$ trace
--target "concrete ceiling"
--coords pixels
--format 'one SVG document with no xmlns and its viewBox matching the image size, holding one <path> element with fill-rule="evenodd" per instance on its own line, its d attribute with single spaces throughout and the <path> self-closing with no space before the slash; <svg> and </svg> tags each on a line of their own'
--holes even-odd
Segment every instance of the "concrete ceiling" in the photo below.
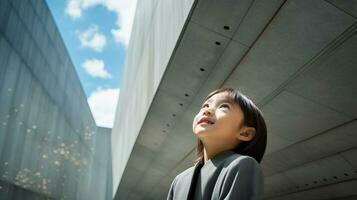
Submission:
<svg viewBox="0 0 357 200">
<path fill-rule="evenodd" d="M 268 124 L 268 145 L 262 164 L 265 180 L 265 199 L 273 200 L 284 199 L 357 199 L 357 193 L 357 100 L 357 1 L 337 0 L 333 1 L 267 0 L 229 0 L 223 1 L 199 0 L 192 13 L 168 65 L 147 115 L 130 157 L 119 186 L 117 199 L 165 199 L 172 180 L 179 173 L 193 165 L 194 149 L 196 140 L 192 132 L 192 121 L 199 108 L 204 97 L 211 91 L 222 86 L 235 87 L 253 99 L 262 110 Z"/>
</svg>

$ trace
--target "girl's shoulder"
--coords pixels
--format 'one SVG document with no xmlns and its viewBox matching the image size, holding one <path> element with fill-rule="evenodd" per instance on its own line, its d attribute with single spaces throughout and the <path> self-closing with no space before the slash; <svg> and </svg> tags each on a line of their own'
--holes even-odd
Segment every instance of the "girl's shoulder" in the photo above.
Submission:
<svg viewBox="0 0 357 200">
<path fill-rule="evenodd" d="M 252 168 L 256 169 L 260 171 L 261 170 L 261 166 L 260 165 L 255 158 L 252 157 L 247 155 L 243 155 L 236 153 L 235 153 L 226 158 L 223 162 L 222 168 L 223 167 L 227 169 L 227 170 L 231 169 L 246 168 Z"/>
<path fill-rule="evenodd" d="M 249 163 L 255 165 L 260 165 L 255 158 L 252 157 L 247 155 L 237 154 L 239 153 L 234 153 L 225 159 L 225 162 L 231 165 L 235 165 L 245 163 L 243 164 L 247 164 Z"/>
<path fill-rule="evenodd" d="M 260 170 L 261 170 L 260 164 L 253 157 L 236 153 L 231 153 L 226 156 L 222 156 L 221 158 L 209 163 L 209 164 L 206 165 L 214 165 L 214 168 L 219 171 L 224 170 L 222 171 L 227 171 L 236 169 L 241 168 L 254 168 Z M 176 175 L 174 179 L 176 182 L 180 180 L 189 180 L 194 172 L 195 168 L 198 163 L 195 163 L 194 165 L 188 168 Z"/>
</svg>

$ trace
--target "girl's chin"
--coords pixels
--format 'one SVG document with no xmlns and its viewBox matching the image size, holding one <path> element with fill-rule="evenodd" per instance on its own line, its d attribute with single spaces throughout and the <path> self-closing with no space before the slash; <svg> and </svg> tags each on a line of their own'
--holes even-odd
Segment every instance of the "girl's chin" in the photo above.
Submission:
<svg viewBox="0 0 357 200">
<path fill-rule="evenodd" d="M 197 135 L 208 134 L 212 134 L 213 131 L 214 133 L 213 129 L 208 128 L 210 127 L 196 127 L 194 133 Z"/>
</svg>

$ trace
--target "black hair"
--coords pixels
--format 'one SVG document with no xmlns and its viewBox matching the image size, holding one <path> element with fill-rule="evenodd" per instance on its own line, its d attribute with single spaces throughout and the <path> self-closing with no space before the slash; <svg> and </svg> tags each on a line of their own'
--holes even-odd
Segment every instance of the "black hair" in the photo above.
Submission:
<svg viewBox="0 0 357 200">
<path fill-rule="evenodd" d="M 254 127 L 256 131 L 255 135 L 253 139 L 249 141 L 242 141 L 238 146 L 233 149 L 236 153 L 243 155 L 247 155 L 252 157 L 259 163 L 260 163 L 264 155 L 267 143 L 267 129 L 263 114 L 257 106 L 247 96 L 243 94 L 238 90 L 228 87 L 222 87 L 211 92 L 204 100 L 205 101 L 215 94 L 223 92 L 228 92 L 228 100 L 239 105 L 244 115 L 242 126 L 245 125 L 245 126 Z M 202 161 L 204 154 L 204 146 L 201 140 L 197 137 L 196 151 L 196 155 L 195 162 Z"/>
</svg>

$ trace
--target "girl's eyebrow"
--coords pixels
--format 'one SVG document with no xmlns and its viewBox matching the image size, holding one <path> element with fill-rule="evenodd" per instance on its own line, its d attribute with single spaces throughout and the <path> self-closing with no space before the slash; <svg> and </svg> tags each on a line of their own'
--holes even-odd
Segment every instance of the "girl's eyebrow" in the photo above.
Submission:
<svg viewBox="0 0 357 200">
<path fill-rule="evenodd" d="M 219 103 L 222 103 L 220 102 L 225 103 L 232 104 L 230 103 L 232 102 L 227 99 L 222 99 L 224 100 L 220 100 Z"/>
<path fill-rule="evenodd" d="M 226 99 L 219 100 L 218 103 L 224 102 L 222 103 L 227 103 L 231 104 L 231 101 L 229 99 L 225 98 Z M 206 104 L 207 103 L 211 102 L 212 100 L 213 99 L 209 99 L 209 100 L 204 102 L 202 105 L 202 106 Z"/>
</svg>

